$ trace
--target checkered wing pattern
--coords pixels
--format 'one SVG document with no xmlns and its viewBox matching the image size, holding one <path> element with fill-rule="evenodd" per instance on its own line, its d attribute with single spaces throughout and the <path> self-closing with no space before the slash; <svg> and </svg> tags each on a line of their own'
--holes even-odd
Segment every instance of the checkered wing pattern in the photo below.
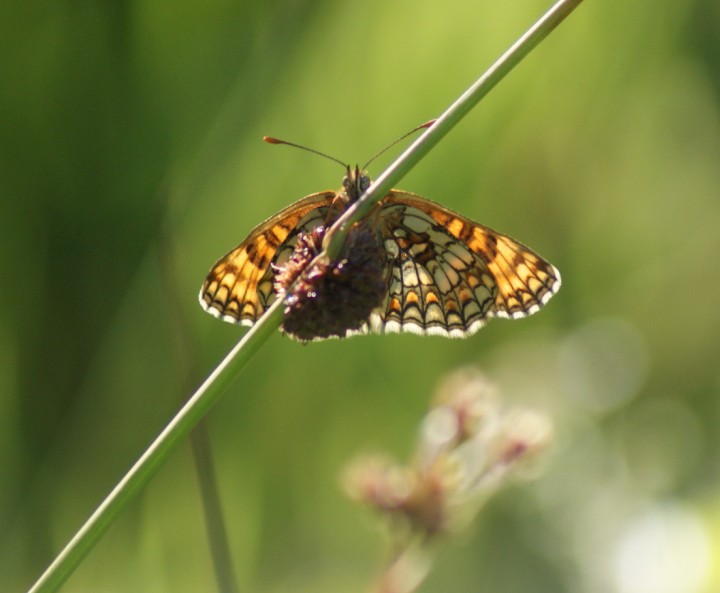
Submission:
<svg viewBox="0 0 720 593">
<path fill-rule="evenodd" d="M 373 312 L 368 322 L 358 333 L 382 333 L 405 332 L 461 337 L 475 333 L 492 317 L 521 318 L 535 313 L 558 291 L 561 282 L 558 270 L 527 247 L 507 236 L 477 223 L 434 202 L 410 193 L 392 190 L 384 200 L 380 217 L 382 234 L 389 257 L 391 270 L 386 302 Z"/>
<path fill-rule="evenodd" d="M 337 193 L 328 191 L 310 195 L 284 209 L 254 229 L 245 241 L 214 264 L 209 273 L 200 291 L 200 303 L 207 312 L 225 321 L 252 326 L 272 303 L 276 296 L 273 285 L 276 267 L 284 264 L 290 256 L 301 232 L 309 233 L 327 221 L 328 212 Z"/>
</svg>

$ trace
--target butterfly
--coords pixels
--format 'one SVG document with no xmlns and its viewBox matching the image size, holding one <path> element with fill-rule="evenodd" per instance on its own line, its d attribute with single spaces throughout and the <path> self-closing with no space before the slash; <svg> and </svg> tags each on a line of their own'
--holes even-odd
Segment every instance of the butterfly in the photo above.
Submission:
<svg viewBox="0 0 720 593">
<path fill-rule="evenodd" d="M 359 334 L 404 332 L 460 338 L 472 335 L 494 317 L 518 319 L 535 313 L 559 290 L 561 282 L 559 271 L 535 252 L 506 235 L 475 222 L 439 204 L 418 195 L 394 189 L 381 199 L 371 212 L 351 228 L 339 257 L 317 261 L 327 229 L 372 183 L 364 170 L 347 166 L 342 188 L 338 191 L 324 191 L 304 197 L 257 226 L 244 241 L 213 265 L 199 293 L 200 304 L 207 312 L 227 322 L 252 326 L 278 297 L 284 299 L 283 332 L 304 342 Z"/>
</svg>

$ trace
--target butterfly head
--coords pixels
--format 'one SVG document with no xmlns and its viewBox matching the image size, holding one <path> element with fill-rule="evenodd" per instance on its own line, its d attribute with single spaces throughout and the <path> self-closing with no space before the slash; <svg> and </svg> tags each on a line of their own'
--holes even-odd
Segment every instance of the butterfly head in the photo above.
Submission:
<svg viewBox="0 0 720 593">
<path fill-rule="evenodd" d="M 343 188 L 350 204 L 357 201 L 363 193 L 367 190 L 371 183 L 371 180 L 366 171 L 358 167 L 357 164 L 353 170 L 348 164 L 347 168 L 347 172 L 343 180 Z"/>
</svg>

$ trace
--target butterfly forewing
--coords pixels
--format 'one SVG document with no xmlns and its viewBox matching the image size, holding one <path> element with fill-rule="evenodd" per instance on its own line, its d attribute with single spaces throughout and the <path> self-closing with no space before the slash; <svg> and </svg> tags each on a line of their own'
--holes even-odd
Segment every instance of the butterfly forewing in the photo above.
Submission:
<svg viewBox="0 0 720 593">
<path fill-rule="evenodd" d="M 204 309 L 215 316 L 229 322 L 252 325 L 272 303 L 275 298 L 273 283 L 275 272 L 272 266 L 281 266 L 288 259 L 301 232 L 309 232 L 326 221 L 328 210 L 336 194 L 330 191 L 310 195 L 284 209 L 254 229 L 245 241 L 214 264 L 209 273 L 200 291 L 200 302 Z"/>
</svg>

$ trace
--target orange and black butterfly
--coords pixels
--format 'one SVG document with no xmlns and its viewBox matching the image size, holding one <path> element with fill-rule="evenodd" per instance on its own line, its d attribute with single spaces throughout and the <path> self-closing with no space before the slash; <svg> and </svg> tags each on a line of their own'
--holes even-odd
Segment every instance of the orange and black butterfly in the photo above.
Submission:
<svg viewBox="0 0 720 593">
<path fill-rule="evenodd" d="M 459 338 L 475 334 L 491 317 L 520 318 L 536 313 L 559 289 L 561 282 L 558 270 L 532 250 L 506 235 L 490 229 L 419 195 L 392 189 L 369 214 L 351 228 L 340 256 L 332 261 L 317 260 L 327 228 L 371 185 L 365 170 L 348 168 L 341 190 L 316 193 L 295 202 L 255 228 L 245 240 L 213 265 L 199 293 L 203 309 L 222 320 L 247 326 L 254 324 L 277 298 L 285 299 L 283 331 L 296 339 L 306 341 L 368 333 L 410 332 Z"/>
</svg>

